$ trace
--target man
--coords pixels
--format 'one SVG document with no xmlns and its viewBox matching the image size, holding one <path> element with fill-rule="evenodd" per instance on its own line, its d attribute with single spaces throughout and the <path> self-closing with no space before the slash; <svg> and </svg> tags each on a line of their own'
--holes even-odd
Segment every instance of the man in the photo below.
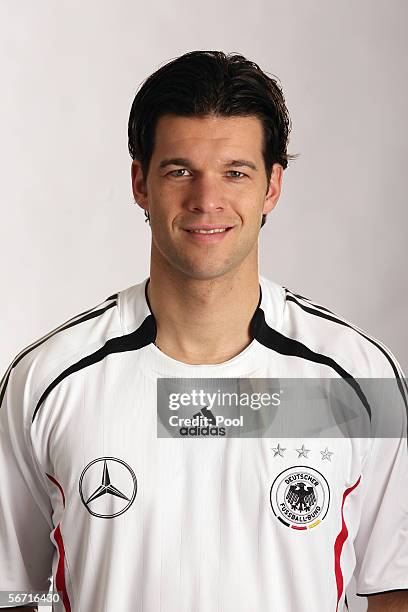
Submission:
<svg viewBox="0 0 408 612">
<path fill-rule="evenodd" d="M 355 572 L 359 595 L 369 595 L 369 611 L 408 610 L 408 525 L 406 411 L 408 390 L 399 363 L 386 347 L 340 317 L 313 302 L 258 275 L 258 232 L 279 200 L 287 154 L 290 121 L 280 87 L 255 64 L 238 55 L 199 51 L 186 54 L 162 67 L 143 84 L 134 101 L 129 120 L 129 148 L 132 158 L 132 187 L 135 200 L 145 212 L 152 231 L 150 278 L 115 294 L 91 310 L 78 315 L 20 353 L 11 364 L 0 386 L 1 410 L 0 590 L 46 591 L 51 568 L 61 599 L 54 610 L 173 612 L 199 610 L 203 612 L 347 610 L 345 590 Z M 187 423 L 184 437 L 158 435 L 168 426 L 158 403 L 163 387 L 181 390 L 186 379 L 194 379 L 198 386 L 227 379 L 237 384 L 276 379 L 335 379 L 346 383 L 373 419 L 390 407 L 368 401 L 357 380 L 390 378 L 398 382 L 398 435 L 391 437 L 313 437 L 222 435 L 214 424 L 220 407 L 185 408 L 184 413 L 194 418 L 207 413 L 214 436 L 193 436 Z"/>
</svg>

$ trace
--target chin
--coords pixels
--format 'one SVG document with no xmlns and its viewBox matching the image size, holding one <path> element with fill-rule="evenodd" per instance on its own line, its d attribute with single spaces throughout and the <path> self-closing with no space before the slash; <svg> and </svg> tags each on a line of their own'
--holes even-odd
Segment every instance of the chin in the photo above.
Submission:
<svg viewBox="0 0 408 612">
<path fill-rule="evenodd" d="M 168 249 L 166 255 L 167 265 L 180 273 L 184 276 L 193 280 L 201 280 L 203 281 L 216 279 L 232 273 L 239 268 L 245 258 L 248 254 L 245 252 L 236 252 L 229 256 L 209 258 L 204 252 L 200 257 L 189 257 L 187 252 L 183 254 L 175 252 L 170 253 Z"/>
<path fill-rule="evenodd" d="M 192 279 L 205 281 L 206 280 L 212 280 L 226 275 L 234 270 L 236 266 L 228 266 L 224 265 L 222 266 L 205 267 L 203 266 L 193 266 L 189 267 L 185 266 L 179 268 L 182 273 L 186 276 Z"/>
</svg>

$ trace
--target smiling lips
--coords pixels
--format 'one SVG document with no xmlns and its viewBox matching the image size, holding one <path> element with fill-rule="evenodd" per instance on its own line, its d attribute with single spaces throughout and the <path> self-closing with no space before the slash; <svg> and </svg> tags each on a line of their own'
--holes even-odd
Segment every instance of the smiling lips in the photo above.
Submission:
<svg viewBox="0 0 408 612">
<path fill-rule="evenodd" d="M 220 231 L 225 230 L 230 228 L 232 226 L 230 226 L 226 224 L 197 224 L 183 229 L 194 232 L 199 231 L 207 232 Z"/>
<path fill-rule="evenodd" d="M 201 225 L 199 226 L 193 226 L 189 228 L 184 228 L 191 236 L 194 239 L 203 242 L 217 242 L 224 237 L 228 230 L 232 229 L 231 226 L 223 225 L 212 226 L 210 225 Z"/>
<path fill-rule="evenodd" d="M 201 229 L 191 230 L 187 230 L 193 233 L 197 233 L 208 234 L 218 233 L 225 232 L 226 230 L 226 229 L 219 228 L 217 229 L 205 230 Z"/>
</svg>

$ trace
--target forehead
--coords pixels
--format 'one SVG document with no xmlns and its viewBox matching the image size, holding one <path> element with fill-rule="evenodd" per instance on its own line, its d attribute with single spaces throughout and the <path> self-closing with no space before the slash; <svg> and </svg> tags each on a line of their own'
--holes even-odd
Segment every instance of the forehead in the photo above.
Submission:
<svg viewBox="0 0 408 612">
<path fill-rule="evenodd" d="M 262 155 L 263 129 L 261 120 L 256 116 L 232 117 L 205 116 L 201 117 L 186 117 L 175 115 L 165 115 L 160 117 L 156 125 L 154 154 L 161 156 L 170 153 L 178 155 L 184 155 L 188 152 L 206 149 L 216 150 L 227 148 L 258 157 Z"/>
</svg>

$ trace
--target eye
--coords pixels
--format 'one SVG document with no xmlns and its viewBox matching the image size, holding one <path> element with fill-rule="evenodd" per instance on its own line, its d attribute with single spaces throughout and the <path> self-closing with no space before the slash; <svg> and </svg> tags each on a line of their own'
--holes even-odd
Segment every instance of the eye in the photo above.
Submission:
<svg viewBox="0 0 408 612">
<path fill-rule="evenodd" d="M 245 177 L 243 176 L 247 176 L 245 174 L 239 171 L 233 170 L 231 171 L 229 171 L 228 174 L 232 175 L 232 179 L 233 178 L 239 179 Z"/>
<path fill-rule="evenodd" d="M 180 173 L 187 172 L 188 172 L 187 169 L 183 168 L 182 168 L 175 170 L 171 171 L 168 173 L 170 176 L 179 177 L 187 176 L 186 174 L 182 174 Z"/>
</svg>

